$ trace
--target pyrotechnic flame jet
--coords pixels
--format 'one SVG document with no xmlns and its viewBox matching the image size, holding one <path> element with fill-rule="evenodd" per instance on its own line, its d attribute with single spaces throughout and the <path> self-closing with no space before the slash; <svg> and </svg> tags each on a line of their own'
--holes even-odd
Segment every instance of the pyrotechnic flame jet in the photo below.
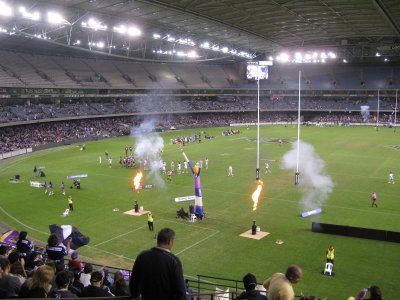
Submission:
<svg viewBox="0 0 400 300">
<path fill-rule="evenodd" d="M 263 186 L 263 181 L 260 179 L 259 179 L 255 182 L 257 182 L 257 187 L 255 191 L 254 191 L 252 195 L 253 205 L 253 210 L 254 212 L 257 208 L 257 204 L 258 206 L 259 199 Z"/>
<path fill-rule="evenodd" d="M 140 186 L 140 183 L 143 176 L 142 172 L 139 171 L 136 175 L 133 180 L 134 184 L 134 188 L 135 190 L 139 190 Z"/>
</svg>

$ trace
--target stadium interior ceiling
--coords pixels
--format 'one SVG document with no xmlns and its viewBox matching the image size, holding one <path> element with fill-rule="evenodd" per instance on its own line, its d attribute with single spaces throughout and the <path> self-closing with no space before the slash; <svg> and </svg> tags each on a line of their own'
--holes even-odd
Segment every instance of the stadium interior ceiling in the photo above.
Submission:
<svg viewBox="0 0 400 300">
<path fill-rule="evenodd" d="M 266 60 L 277 57 L 282 51 L 332 51 L 339 61 L 358 62 L 376 62 L 385 60 L 392 63 L 400 62 L 400 2 L 396 0 L 260 0 L 252 1 L 230 0 L 207 1 L 199 0 L 166 0 L 160 1 L 138 0 L 0 0 L 3 11 L 0 15 L 0 49 L 43 54 L 76 55 L 90 57 L 101 55 L 147 61 L 155 61 L 233 63 L 251 59 Z M 11 12 L 5 9 L 11 7 Z"/>
</svg>

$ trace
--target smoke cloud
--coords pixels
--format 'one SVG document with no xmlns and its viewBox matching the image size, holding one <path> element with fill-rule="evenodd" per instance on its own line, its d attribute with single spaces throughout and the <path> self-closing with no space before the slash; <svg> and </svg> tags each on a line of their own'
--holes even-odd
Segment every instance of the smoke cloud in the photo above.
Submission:
<svg viewBox="0 0 400 300">
<path fill-rule="evenodd" d="M 363 106 L 360 106 L 361 110 L 361 114 L 364 121 L 365 122 L 369 120 L 370 116 L 370 107 L 367 105 Z"/>
<path fill-rule="evenodd" d="M 155 181 L 155 184 L 159 187 L 164 187 L 165 185 L 164 181 L 160 175 L 160 169 L 162 165 L 161 160 L 160 153 L 160 149 L 164 149 L 164 143 L 163 139 L 159 135 L 159 134 L 153 131 L 155 127 L 156 122 L 155 118 L 150 120 L 146 120 L 137 128 L 132 128 L 131 132 L 131 136 L 135 137 L 136 141 L 135 150 L 135 157 L 142 161 L 147 160 L 150 171 L 147 177 Z"/>
<path fill-rule="evenodd" d="M 300 202 L 301 209 L 304 211 L 309 211 L 321 207 L 325 203 L 333 189 L 334 184 L 330 176 L 325 174 L 325 164 L 315 151 L 314 147 L 307 143 L 300 141 L 299 163 L 300 181 L 299 187 L 302 194 Z M 292 170 L 294 175 L 296 171 L 297 153 L 297 141 L 292 144 L 292 149 L 283 156 L 283 161 L 280 168 Z"/>
</svg>

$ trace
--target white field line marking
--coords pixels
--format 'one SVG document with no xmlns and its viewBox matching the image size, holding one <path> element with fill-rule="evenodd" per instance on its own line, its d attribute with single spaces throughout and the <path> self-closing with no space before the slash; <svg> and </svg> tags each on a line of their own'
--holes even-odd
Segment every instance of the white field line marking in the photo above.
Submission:
<svg viewBox="0 0 400 300">
<path fill-rule="evenodd" d="M 194 223 L 191 223 L 187 224 L 171 220 L 165 219 L 159 219 L 160 221 L 164 221 L 177 224 L 181 224 L 182 226 L 182 224 L 186 226 L 192 226 L 198 228 L 204 229 L 216 232 L 220 232 L 218 230 L 214 229 L 201 226 L 192 225 L 190 225 Z"/>
<path fill-rule="evenodd" d="M 100 245 L 104 244 L 121 237 L 129 234 L 136 231 L 141 229 L 147 226 L 142 226 L 140 227 L 135 229 L 122 234 L 114 237 L 112 238 L 97 244 L 91 247 L 96 247 Z"/>
<path fill-rule="evenodd" d="M 136 260 L 128 257 L 122 256 L 124 255 L 119 255 L 115 253 L 111 252 L 98 248 L 94 247 L 95 246 L 90 246 L 86 245 L 85 247 L 92 248 L 90 249 L 95 249 L 96 251 L 100 251 L 117 257 L 119 258 L 123 258 L 127 260 L 134 261 Z"/>
<path fill-rule="evenodd" d="M 210 238 L 219 233 L 219 231 L 217 231 L 212 234 L 195 243 L 188 247 L 187 247 L 180 251 L 174 254 L 177 255 L 178 255 L 184 252 L 197 245 Z"/>
<path fill-rule="evenodd" d="M 28 225 L 20 221 L 11 215 L 1 207 L 0 206 L 0 210 L 9 217 L 18 223 L 27 228 L 31 230 L 35 231 L 39 233 L 44 234 L 48 236 L 51 233 L 47 232 L 43 232 L 32 227 L 31 227 Z"/>
</svg>

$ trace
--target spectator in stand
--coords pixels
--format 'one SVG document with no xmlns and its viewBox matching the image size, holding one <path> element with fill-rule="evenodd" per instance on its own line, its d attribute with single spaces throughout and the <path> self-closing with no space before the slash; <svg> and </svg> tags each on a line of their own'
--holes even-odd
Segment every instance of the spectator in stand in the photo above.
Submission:
<svg viewBox="0 0 400 300">
<path fill-rule="evenodd" d="M 382 300 L 384 299 L 382 295 L 382 293 L 379 287 L 374 285 L 360 291 L 358 295 L 353 299 L 358 300 L 364 300 L 362 299 L 371 300 Z M 369 292 L 370 296 L 369 298 L 366 298 Z"/>
<path fill-rule="evenodd" d="M 21 231 L 19 235 L 19 238 L 16 245 L 17 245 L 17 249 L 22 257 L 29 257 L 29 256 L 33 250 L 34 247 L 30 240 L 27 239 L 27 232 L 25 231 Z"/>
<path fill-rule="evenodd" d="M 21 282 L 17 277 L 10 274 L 10 272 L 11 266 L 9 260 L 6 258 L 2 257 L 1 259 L 0 257 L 0 293 L 1 297 L 6 298 L 13 298 L 17 297 L 21 287 Z"/>
<path fill-rule="evenodd" d="M 114 282 L 114 290 L 113 294 L 116 296 L 129 296 L 129 288 L 127 283 L 124 278 L 119 278 L 115 281 Z"/>
<path fill-rule="evenodd" d="M 90 285 L 84 288 L 82 292 L 81 297 L 111 297 L 113 296 L 109 291 L 108 289 L 104 289 L 102 288 L 103 280 L 103 273 L 99 271 L 95 271 L 91 273 Z"/>
<path fill-rule="evenodd" d="M 77 268 L 73 268 L 69 270 L 71 271 L 73 275 L 72 282 L 69 289 L 74 294 L 78 296 L 80 296 L 84 288 L 84 285 L 80 282 L 81 270 Z"/>
<path fill-rule="evenodd" d="M 130 288 L 131 296 L 135 299 L 151 300 L 155 299 L 162 300 L 167 300 L 171 299 L 180 300 L 186 300 L 186 290 L 181 262 L 178 257 L 171 253 L 175 238 L 175 232 L 169 228 L 164 228 L 159 231 L 157 237 L 157 246 L 145 251 L 141 252 L 136 259 L 132 270 L 130 282 Z"/>
<path fill-rule="evenodd" d="M 244 284 L 245 291 L 235 298 L 235 300 L 263 300 L 267 300 L 267 297 L 261 294 L 260 293 L 260 292 L 255 289 L 257 285 L 257 281 L 255 276 L 253 274 L 249 273 L 243 277 L 243 286 Z"/>
<path fill-rule="evenodd" d="M 263 284 L 264 287 L 267 291 L 267 298 L 270 300 L 295 300 L 295 294 L 293 288 L 293 284 L 297 283 L 301 280 L 302 274 L 302 269 L 296 265 L 292 265 L 287 268 L 286 274 L 280 273 L 276 273 L 271 277 L 266 280 Z"/>
<path fill-rule="evenodd" d="M 52 290 L 49 296 L 49 298 L 77 298 L 77 296 L 70 291 L 69 288 L 71 283 L 70 278 L 71 280 L 71 276 L 69 275 L 69 271 L 64 270 L 56 274 L 55 279 L 56 288 Z"/>
<path fill-rule="evenodd" d="M 17 250 L 13 250 L 12 252 L 8 254 L 8 259 L 10 262 L 10 264 L 12 264 L 21 260 L 20 252 Z"/>
<path fill-rule="evenodd" d="M 84 286 L 85 287 L 91 284 L 90 283 L 91 274 L 93 271 L 93 269 L 92 264 L 88 263 L 85 263 L 84 270 L 84 271 L 80 276 L 80 281 Z"/>
<path fill-rule="evenodd" d="M 81 260 L 78 259 L 78 253 L 75 251 L 71 253 L 71 261 L 70 259 L 68 265 L 70 269 L 75 268 L 76 268 L 82 271 L 84 267 L 84 266 L 81 261 Z"/>
<path fill-rule="evenodd" d="M 5 245 L 0 245 L 0 258 L 3 257 L 7 257 L 8 247 Z"/>
<path fill-rule="evenodd" d="M 22 261 L 18 261 L 12 264 L 10 270 L 10 275 L 14 276 L 20 280 L 21 285 L 25 282 L 27 278 L 27 274 L 24 268 L 24 259 L 20 260 Z"/>
<path fill-rule="evenodd" d="M 70 248 L 71 238 L 68 239 L 66 247 L 60 242 L 59 242 L 56 234 L 51 234 L 48 239 L 48 243 L 46 246 L 46 252 L 48 256 L 48 261 L 53 262 L 60 268 L 64 269 L 64 257 L 68 255 L 70 250 Z"/>
<path fill-rule="evenodd" d="M 29 273 L 30 273 L 37 269 L 39 266 L 44 264 L 43 260 L 42 259 L 42 255 L 36 252 L 32 252 L 26 259 L 25 264 L 25 270 Z"/>
<path fill-rule="evenodd" d="M 19 298 L 47 298 L 52 288 L 52 283 L 54 279 L 55 272 L 54 268 L 48 265 L 42 265 L 33 273 L 32 277 L 28 278 L 22 286 L 19 292 Z"/>
</svg>

